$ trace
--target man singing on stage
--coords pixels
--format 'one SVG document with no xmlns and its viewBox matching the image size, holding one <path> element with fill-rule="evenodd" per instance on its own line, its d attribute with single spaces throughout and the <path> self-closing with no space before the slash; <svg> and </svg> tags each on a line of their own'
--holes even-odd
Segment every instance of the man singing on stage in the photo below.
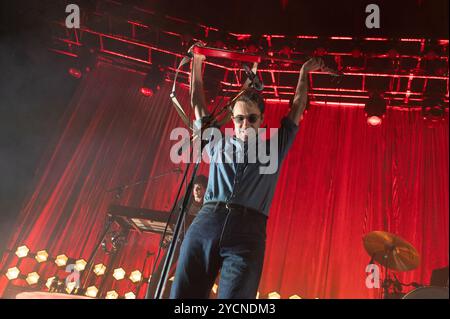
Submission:
<svg viewBox="0 0 450 319">
<path fill-rule="evenodd" d="M 298 125 L 306 106 L 308 85 L 308 72 L 325 68 L 322 59 L 314 58 L 304 63 L 301 69 L 295 94 L 289 114 L 281 120 L 281 127 L 273 138 L 277 138 L 278 155 L 277 159 L 278 169 L 272 174 L 261 174 L 259 162 L 244 161 L 228 162 L 218 160 L 223 150 L 232 150 L 236 153 L 245 153 L 249 148 L 248 144 L 251 136 L 258 136 L 257 131 L 264 119 L 264 100 L 258 92 L 249 88 L 233 102 L 232 115 L 235 136 L 223 138 L 215 144 L 210 143 L 205 147 L 210 160 L 209 180 L 204 199 L 204 204 L 188 230 L 181 247 L 180 254 L 170 297 L 178 299 L 208 298 L 212 286 L 219 271 L 220 275 L 218 299 L 255 299 L 263 267 L 266 236 L 266 226 L 270 205 L 274 194 L 281 163 L 292 144 L 298 131 Z M 208 117 L 203 87 L 202 66 L 205 56 L 194 53 L 191 78 L 191 105 L 194 110 L 197 124 Z M 244 147 L 238 148 L 236 142 L 240 142 Z"/>
</svg>

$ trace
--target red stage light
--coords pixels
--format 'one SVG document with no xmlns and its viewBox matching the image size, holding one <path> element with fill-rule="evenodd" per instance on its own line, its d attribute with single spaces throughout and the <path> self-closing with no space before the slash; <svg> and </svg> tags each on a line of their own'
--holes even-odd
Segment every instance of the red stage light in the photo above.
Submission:
<svg viewBox="0 0 450 319">
<path fill-rule="evenodd" d="M 142 87 L 140 90 L 142 94 L 148 97 L 154 96 L 153 95 L 154 93 L 152 89 L 146 87 Z"/>
<path fill-rule="evenodd" d="M 372 126 L 377 126 L 381 124 L 382 122 L 382 121 L 381 117 L 375 116 L 371 116 L 367 118 L 367 123 Z"/>
<path fill-rule="evenodd" d="M 437 124 L 445 119 L 445 102 L 442 98 L 430 96 L 426 96 L 424 100 L 424 105 L 422 108 L 422 115 L 424 120 L 427 127 L 432 128 L 436 127 Z"/>
<path fill-rule="evenodd" d="M 158 65 L 156 61 L 153 61 L 153 63 L 149 71 L 143 80 L 143 83 L 140 90 L 142 94 L 148 97 L 152 97 L 160 88 L 165 76 L 165 67 L 159 64 Z"/>
<path fill-rule="evenodd" d="M 7 272 L 6 273 L 6 277 L 10 280 L 12 280 L 18 278 L 20 271 L 17 267 L 12 267 L 14 268 L 9 268 Z"/>
<path fill-rule="evenodd" d="M 370 93 L 370 97 L 366 103 L 364 109 L 367 117 L 367 121 L 368 125 L 375 126 L 379 126 L 382 122 L 382 118 L 386 112 L 386 102 L 382 93 L 374 91 Z"/>
<path fill-rule="evenodd" d="M 15 253 L 19 258 L 22 258 L 27 256 L 29 252 L 29 248 L 25 245 L 18 247 Z"/>
<path fill-rule="evenodd" d="M 81 79 L 82 73 L 79 69 L 75 68 L 70 68 L 69 70 L 69 74 L 75 78 L 79 79 L 80 77 Z"/>
</svg>

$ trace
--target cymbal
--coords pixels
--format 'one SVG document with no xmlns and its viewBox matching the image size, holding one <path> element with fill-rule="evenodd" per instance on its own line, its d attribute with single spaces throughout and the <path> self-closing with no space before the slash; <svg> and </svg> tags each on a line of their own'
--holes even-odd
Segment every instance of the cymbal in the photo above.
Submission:
<svg viewBox="0 0 450 319">
<path fill-rule="evenodd" d="M 409 243 L 400 237 L 388 232 L 380 231 L 373 231 L 364 236 L 363 241 L 365 249 L 370 256 L 381 265 L 394 270 L 403 271 L 413 270 L 419 266 L 420 262 L 420 256 L 416 249 Z"/>
</svg>

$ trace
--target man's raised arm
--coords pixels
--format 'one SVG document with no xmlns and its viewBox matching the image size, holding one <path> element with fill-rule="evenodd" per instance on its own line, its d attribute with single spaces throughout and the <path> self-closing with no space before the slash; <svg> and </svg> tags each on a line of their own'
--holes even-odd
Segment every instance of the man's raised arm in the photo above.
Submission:
<svg viewBox="0 0 450 319">
<path fill-rule="evenodd" d="M 289 112 L 288 116 L 297 126 L 306 107 L 308 94 L 308 72 L 313 71 L 324 69 L 325 67 L 323 60 L 319 58 L 312 58 L 304 63 L 300 71 L 299 78 L 294 97 L 290 112 Z"/>
<path fill-rule="evenodd" d="M 192 65 L 192 71 L 190 81 L 190 90 L 191 106 L 194 110 L 196 121 L 208 115 L 204 90 L 203 84 L 202 71 L 202 66 L 205 56 L 196 54 L 194 54 Z"/>
</svg>

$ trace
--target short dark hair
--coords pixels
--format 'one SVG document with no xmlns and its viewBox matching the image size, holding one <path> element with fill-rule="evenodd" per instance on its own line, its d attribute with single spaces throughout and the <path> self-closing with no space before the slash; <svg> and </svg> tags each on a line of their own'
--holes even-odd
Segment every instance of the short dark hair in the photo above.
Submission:
<svg viewBox="0 0 450 319">
<path fill-rule="evenodd" d="M 206 176 L 202 175 L 197 175 L 194 180 L 194 185 L 197 184 L 201 185 L 205 188 L 207 187 L 208 179 Z"/>
<path fill-rule="evenodd" d="M 255 103 L 263 115 L 265 108 L 265 103 L 263 98 L 260 93 L 256 90 L 252 88 L 248 88 L 235 100 L 231 107 L 232 110 L 238 101 L 247 102 L 245 103 L 251 102 Z"/>
</svg>

